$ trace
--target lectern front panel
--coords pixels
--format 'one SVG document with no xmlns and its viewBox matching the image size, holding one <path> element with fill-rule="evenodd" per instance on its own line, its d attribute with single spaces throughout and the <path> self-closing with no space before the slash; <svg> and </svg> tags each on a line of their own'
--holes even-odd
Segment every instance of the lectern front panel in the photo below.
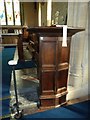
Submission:
<svg viewBox="0 0 90 120">
<path fill-rule="evenodd" d="M 68 92 L 67 89 L 68 69 L 69 67 L 70 46 L 71 40 L 72 35 L 73 35 L 78 32 L 83 31 L 85 30 L 83 29 L 78 28 L 74 28 L 68 27 L 67 30 L 67 34 L 66 39 L 67 37 L 66 46 L 63 45 L 65 44 L 61 44 L 64 42 L 63 39 L 65 36 L 63 38 L 63 31 L 64 26 L 59 26 L 61 27 L 38 27 L 30 28 L 27 30 L 31 33 L 29 34 L 34 33 L 38 38 L 38 42 L 34 42 L 40 44 L 38 45 L 39 49 L 35 52 L 36 56 L 38 56 L 36 59 L 38 58 L 38 71 L 40 83 L 40 96 L 39 94 L 40 102 L 40 108 L 42 108 L 46 109 L 54 107 L 58 107 L 62 105 L 66 104 L 66 96 Z"/>
</svg>

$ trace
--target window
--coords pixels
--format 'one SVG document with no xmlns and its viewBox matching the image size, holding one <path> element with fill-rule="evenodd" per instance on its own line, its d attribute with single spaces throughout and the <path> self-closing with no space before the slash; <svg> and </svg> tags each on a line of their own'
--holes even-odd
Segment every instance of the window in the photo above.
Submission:
<svg viewBox="0 0 90 120">
<path fill-rule="evenodd" d="M 1 25 L 21 25 L 20 14 L 20 4 L 19 0 L 0 0 L 0 21 Z"/>
</svg>

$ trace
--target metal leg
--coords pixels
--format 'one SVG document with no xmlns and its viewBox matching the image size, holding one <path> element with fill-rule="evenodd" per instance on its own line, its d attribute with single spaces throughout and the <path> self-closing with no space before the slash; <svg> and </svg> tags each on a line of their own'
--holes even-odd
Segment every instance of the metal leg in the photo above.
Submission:
<svg viewBox="0 0 90 120">
<path fill-rule="evenodd" d="M 15 93 L 16 103 L 15 108 L 16 108 L 16 112 L 14 116 L 15 119 L 18 119 L 22 117 L 23 115 L 23 110 L 21 111 L 19 111 L 19 104 L 18 100 L 17 87 L 16 81 L 15 70 L 15 65 L 17 65 L 17 61 L 11 60 L 7 63 L 11 66 L 12 66 L 13 77 L 14 83 L 14 87 Z M 13 112 L 14 108 L 12 108 L 12 109 L 13 113 L 14 111 Z"/>
<path fill-rule="evenodd" d="M 19 105 L 17 92 L 17 88 L 16 79 L 14 65 L 13 67 L 13 74 L 14 86 L 15 92 L 16 104 L 17 113 L 19 114 Z"/>
</svg>

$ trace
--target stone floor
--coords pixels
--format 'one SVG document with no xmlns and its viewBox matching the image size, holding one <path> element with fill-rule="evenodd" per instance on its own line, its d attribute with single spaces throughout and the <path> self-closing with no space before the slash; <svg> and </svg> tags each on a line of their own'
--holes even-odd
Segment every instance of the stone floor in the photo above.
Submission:
<svg viewBox="0 0 90 120">
<path fill-rule="evenodd" d="M 34 112 L 39 108 L 37 107 L 39 103 L 39 96 L 38 92 L 39 86 L 39 80 L 37 78 L 37 69 L 35 68 L 31 68 L 27 69 L 15 70 L 16 76 L 17 89 L 18 95 L 18 100 L 20 104 L 19 105 L 21 111 L 23 108 L 24 114 L 29 114 Z M 15 97 L 14 84 L 13 79 L 13 75 L 12 73 L 11 84 L 11 103 L 10 101 L 11 108 L 14 108 L 13 105 L 16 101 L 15 102 Z M 25 46 L 24 48 L 25 53 L 24 55 L 26 56 L 24 56 L 26 59 L 27 60 L 31 59 L 28 57 L 29 52 L 28 54 L 27 48 L 25 52 Z M 18 53 L 17 48 L 14 56 L 14 60 L 18 60 Z M 15 109 L 14 110 L 15 112 Z"/>
<path fill-rule="evenodd" d="M 19 106 L 22 111 L 22 109 L 24 110 L 24 114 L 33 113 L 39 108 L 37 107 L 39 103 L 39 96 L 38 92 L 39 86 L 39 80 L 37 80 L 36 68 L 35 70 L 35 68 L 33 69 L 29 69 L 17 70 L 15 71 L 16 73 L 17 91 L 18 93 L 18 99 L 20 104 L 19 105 Z M 11 104 L 11 108 L 12 108 L 14 103 L 16 102 L 15 100 L 15 96 L 14 85 L 13 78 L 12 76 L 11 83 L 11 96 L 12 96 L 10 104 Z"/>
</svg>

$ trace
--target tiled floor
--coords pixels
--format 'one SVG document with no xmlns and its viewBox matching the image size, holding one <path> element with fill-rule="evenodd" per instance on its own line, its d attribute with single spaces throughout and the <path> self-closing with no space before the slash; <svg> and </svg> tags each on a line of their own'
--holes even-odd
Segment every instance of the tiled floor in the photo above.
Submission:
<svg viewBox="0 0 90 120">
<path fill-rule="evenodd" d="M 39 102 L 38 90 L 39 86 L 39 80 L 35 79 L 37 78 L 37 75 L 36 68 L 32 69 L 30 69 L 16 70 L 16 74 L 17 86 L 18 92 L 19 102 L 21 103 L 20 105 L 20 109 L 24 109 L 24 114 L 31 114 L 36 112 L 38 108 L 37 105 Z M 86 96 L 72 100 L 69 100 L 67 103 L 68 105 L 76 103 L 90 99 L 90 96 Z M 14 85 L 13 80 L 12 78 L 11 87 L 11 93 L 12 97 L 11 102 L 11 106 L 14 102 L 15 103 L 14 89 Z M 18 60 L 17 50 L 16 49 L 14 60 Z"/>
</svg>

